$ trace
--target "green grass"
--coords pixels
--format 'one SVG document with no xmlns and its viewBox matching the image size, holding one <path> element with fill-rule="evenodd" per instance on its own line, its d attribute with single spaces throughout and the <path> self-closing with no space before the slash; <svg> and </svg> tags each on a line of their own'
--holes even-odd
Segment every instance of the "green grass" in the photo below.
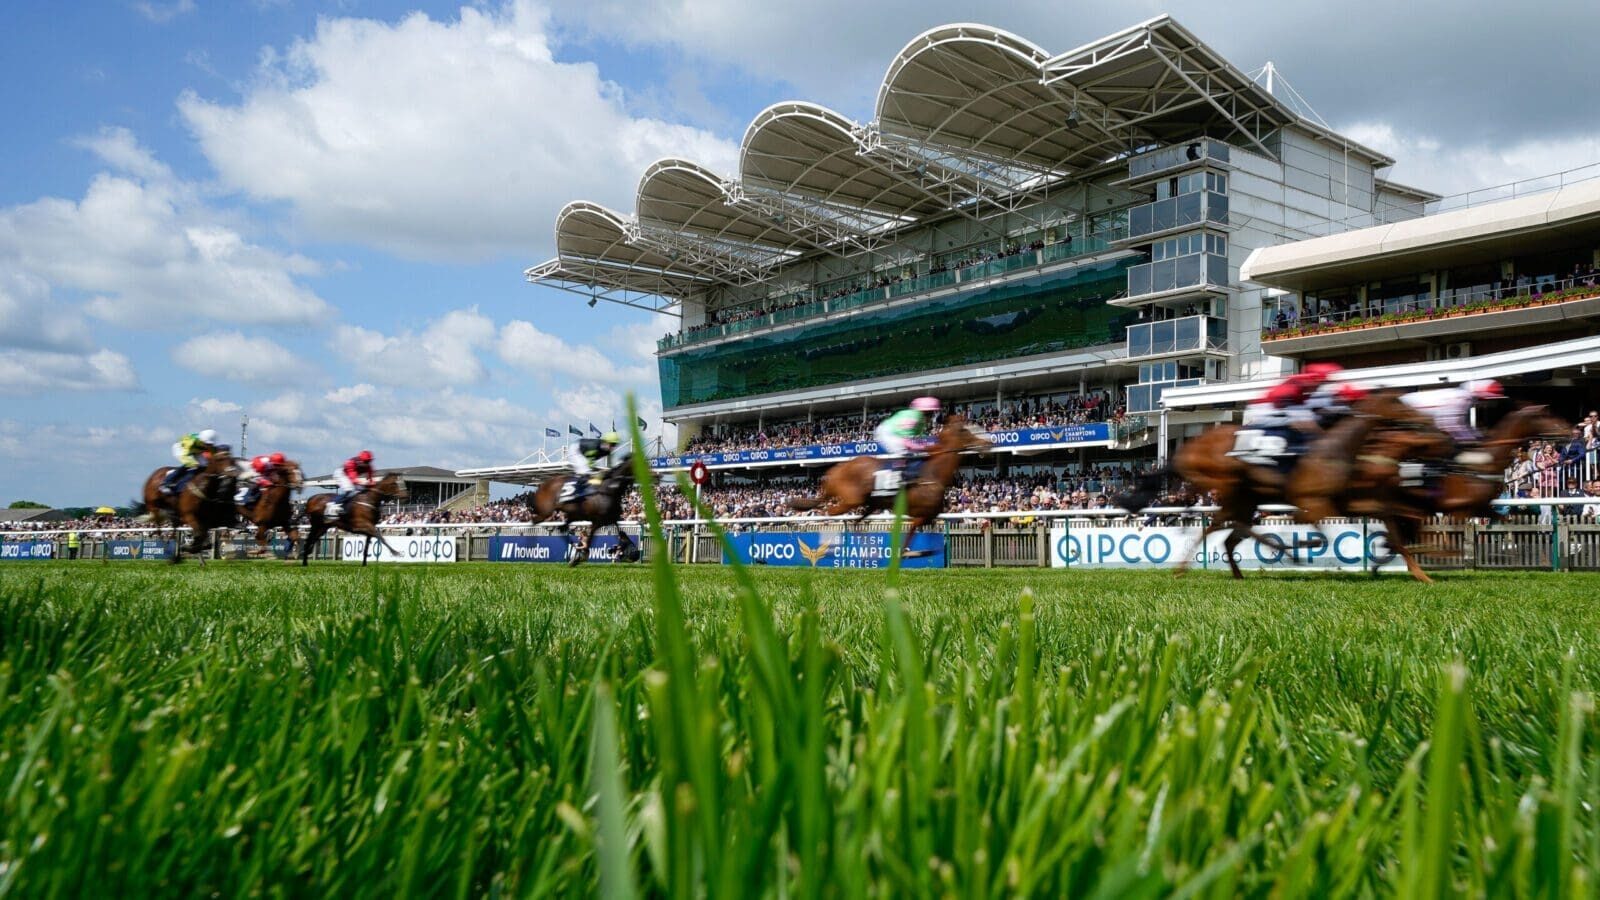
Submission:
<svg viewBox="0 0 1600 900">
<path fill-rule="evenodd" d="M 277 564 L 23 563 L 0 567 L 0 896 L 306 894 L 793 896 L 1589 896 L 1600 852 L 1600 759 L 1592 698 L 1600 667 L 1600 577 L 1576 575 L 1447 573 L 1431 588 L 1396 578 L 1257 576 L 1239 584 L 1209 573 L 961 571 L 888 573 L 591 566 L 288 567 Z"/>
</svg>

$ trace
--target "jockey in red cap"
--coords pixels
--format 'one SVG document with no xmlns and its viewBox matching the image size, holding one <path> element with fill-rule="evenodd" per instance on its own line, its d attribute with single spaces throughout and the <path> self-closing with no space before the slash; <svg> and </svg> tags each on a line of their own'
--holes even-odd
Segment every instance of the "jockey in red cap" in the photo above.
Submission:
<svg viewBox="0 0 1600 900">
<path fill-rule="evenodd" d="M 1437 426 L 1454 440 L 1460 449 L 1468 450 L 1457 457 L 1457 461 L 1465 465 L 1475 465 L 1484 461 L 1484 455 L 1469 450 L 1483 439 L 1471 422 L 1471 411 L 1475 405 L 1505 399 L 1506 395 L 1502 385 L 1496 379 L 1475 380 L 1451 387 L 1415 392 L 1401 398 L 1404 403 L 1432 418 Z"/>
<path fill-rule="evenodd" d="M 1260 465 L 1271 465 L 1286 470 L 1295 458 L 1303 453 L 1310 438 L 1319 432 L 1317 417 L 1310 405 L 1312 399 L 1342 367 L 1332 363 L 1314 363 L 1285 379 L 1247 406 L 1232 455 Z"/>
<path fill-rule="evenodd" d="M 340 491 L 328 505 L 323 514 L 330 517 L 340 515 L 345 504 L 358 494 L 376 483 L 376 479 L 373 464 L 373 453 L 369 450 L 362 450 L 356 455 L 347 460 L 335 475 Z"/>
</svg>

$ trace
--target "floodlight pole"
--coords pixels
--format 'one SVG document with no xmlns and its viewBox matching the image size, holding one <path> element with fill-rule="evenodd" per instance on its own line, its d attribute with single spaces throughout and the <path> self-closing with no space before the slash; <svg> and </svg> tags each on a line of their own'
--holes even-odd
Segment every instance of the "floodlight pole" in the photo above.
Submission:
<svg viewBox="0 0 1600 900">
<path fill-rule="evenodd" d="M 240 426 L 241 430 L 239 456 L 244 457 L 248 457 L 247 444 L 248 414 L 241 414 L 241 421 Z"/>
</svg>

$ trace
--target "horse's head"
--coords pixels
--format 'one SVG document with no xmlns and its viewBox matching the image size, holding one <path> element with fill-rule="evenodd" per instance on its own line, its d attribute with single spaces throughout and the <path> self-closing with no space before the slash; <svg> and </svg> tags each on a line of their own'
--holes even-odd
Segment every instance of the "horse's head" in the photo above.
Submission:
<svg viewBox="0 0 1600 900">
<path fill-rule="evenodd" d="M 983 453 L 993 453 L 993 444 L 970 427 L 964 416 L 956 414 L 946 419 L 938 436 L 937 449 L 948 452 L 956 452 L 975 451 Z"/>
<path fill-rule="evenodd" d="M 1518 407 L 1504 417 L 1494 430 L 1494 439 L 1518 442 L 1534 438 L 1565 438 L 1571 435 L 1572 426 L 1550 412 L 1548 406 L 1541 404 L 1526 404 Z"/>
<path fill-rule="evenodd" d="M 388 473 L 373 486 L 373 490 L 383 499 L 406 499 L 409 495 L 405 480 L 395 473 Z"/>
<path fill-rule="evenodd" d="M 287 460 L 281 468 L 283 483 L 297 491 L 303 488 L 303 473 L 299 463 L 292 460 Z"/>
</svg>

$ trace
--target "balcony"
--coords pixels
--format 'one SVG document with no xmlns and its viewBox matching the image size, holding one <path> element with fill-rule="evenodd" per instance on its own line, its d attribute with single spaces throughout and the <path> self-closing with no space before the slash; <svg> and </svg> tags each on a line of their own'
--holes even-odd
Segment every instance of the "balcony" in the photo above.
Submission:
<svg viewBox="0 0 1600 900">
<path fill-rule="evenodd" d="M 1418 300 L 1391 307 L 1345 310 L 1318 315 L 1315 320 L 1263 329 L 1261 339 L 1264 352 L 1287 357 L 1359 346 L 1367 349 L 1461 340 L 1477 334 L 1538 330 L 1546 333 L 1565 324 L 1570 328 L 1588 327 L 1600 318 L 1600 277 L 1590 276 L 1519 288 L 1493 289 Z"/>
<path fill-rule="evenodd" d="M 1130 360 L 1183 353 L 1227 352 L 1227 319 L 1208 316 L 1188 316 L 1179 318 L 1128 326 L 1127 332 L 1126 358 Z"/>
<path fill-rule="evenodd" d="M 1159 175 L 1168 171 L 1207 162 L 1228 164 L 1230 155 L 1230 145 L 1211 139 L 1202 140 L 1173 146 L 1135 156 L 1129 160 L 1129 180 L 1137 180 Z"/>
<path fill-rule="evenodd" d="M 1118 305 L 1132 305 L 1159 295 L 1170 295 L 1191 292 L 1224 292 L 1229 284 L 1228 257 L 1219 254 L 1197 253 L 1130 267 L 1127 272 L 1127 296 L 1112 302 Z"/>
<path fill-rule="evenodd" d="M 1159 412 L 1161 397 L 1167 389 L 1193 386 L 1205 383 L 1203 378 L 1189 378 L 1155 383 L 1128 385 L 1127 390 L 1127 402 L 1126 411 L 1128 415 Z"/>
<path fill-rule="evenodd" d="M 1128 237 L 1122 242 L 1129 244 L 1144 243 L 1154 235 L 1206 225 L 1225 225 L 1228 220 L 1228 195 L 1212 191 L 1198 191 L 1135 207 L 1129 211 Z"/>
</svg>

